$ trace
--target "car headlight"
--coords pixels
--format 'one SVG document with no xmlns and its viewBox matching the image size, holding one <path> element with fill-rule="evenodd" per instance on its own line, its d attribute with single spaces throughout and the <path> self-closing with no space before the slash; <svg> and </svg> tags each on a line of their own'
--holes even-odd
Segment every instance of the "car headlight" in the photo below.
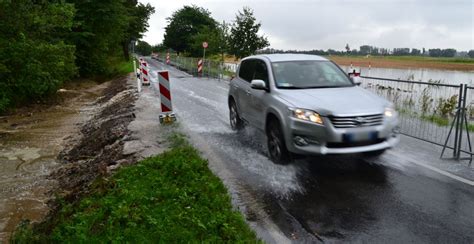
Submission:
<svg viewBox="0 0 474 244">
<path fill-rule="evenodd" d="M 391 108 L 392 107 L 389 107 L 385 108 L 384 116 L 385 115 L 387 117 L 392 117 L 396 116 L 396 112 L 395 109 Z"/>
<path fill-rule="evenodd" d="M 293 117 L 299 119 L 312 122 L 318 124 L 322 125 L 323 123 L 321 116 L 317 113 L 313 111 L 304 109 L 297 108 L 295 109 L 290 109 Z"/>
</svg>

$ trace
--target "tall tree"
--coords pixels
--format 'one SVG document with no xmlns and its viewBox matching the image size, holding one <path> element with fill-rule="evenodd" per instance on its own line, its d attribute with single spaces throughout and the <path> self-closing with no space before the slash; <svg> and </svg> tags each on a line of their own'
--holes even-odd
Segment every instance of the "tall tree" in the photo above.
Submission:
<svg viewBox="0 0 474 244">
<path fill-rule="evenodd" d="M 95 1 L 73 0 L 66 0 L 74 4 L 76 9 L 75 24 L 69 39 L 77 47 L 76 56 L 77 57 L 76 64 L 79 66 L 81 75 L 85 76 L 96 75 L 107 75 L 113 72 L 114 65 L 114 61 L 123 57 L 128 58 L 128 45 L 131 39 L 138 39 L 147 27 L 147 19 L 154 9 L 149 5 L 137 4 L 137 0 L 107 0 Z"/>
<path fill-rule="evenodd" d="M 218 46 L 219 52 L 220 52 L 222 57 L 222 61 L 224 61 L 224 56 L 226 52 L 229 52 L 229 34 L 230 36 L 229 29 L 229 24 L 224 21 L 218 26 Z"/>
<path fill-rule="evenodd" d="M 155 12 L 154 8 L 149 4 L 143 5 L 145 4 L 140 3 L 136 0 L 126 0 L 125 5 L 129 14 L 128 22 L 128 26 L 124 34 L 123 39 L 121 43 L 123 54 L 125 59 L 129 61 L 129 45 L 132 40 L 138 40 L 143 37 L 143 33 L 145 33 L 149 27 L 148 20 L 151 15 Z"/>
<path fill-rule="evenodd" d="M 166 47 L 171 48 L 179 53 L 185 51 L 189 52 L 192 51 L 192 47 L 195 42 L 193 40 L 198 33 L 207 27 L 211 32 L 216 30 L 217 22 L 210 16 L 210 12 L 203 8 L 194 5 L 190 6 L 185 6 L 174 13 L 171 17 L 167 18 L 168 24 L 165 28 L 164 40 L 163 43 Z"/>
<path fill-rule="evenodd" d="M 350 48 L 349 44 L 347 43 L 345 47 L 346 52 L 349 53 L 351 49 Z"/>
<path fill-rule="evenodd" d="M 474 50 L 470 50 L 467 55 L 471 58 L 474 58 Z"/>
<path fill-rule="evenodd" d="M 259 30 L 261 26 L 261 23 L 257 23 L 252 11 L 249 7 L 244 7 L 242 11 L 243 12 L 239 11 L 232 26 L 230 31 L 229 44 L 229 49 L 230 53 L 236 56 L 236 58 L 240 58 L 254 54 L 256 50 L 262 49 L 270 45 L 266 37 L 258 35 Z"/>
<path fill-rule="evenodd" d="M 219 34 L 218 29 L 212 29 L 206 26 L 203 26 L 200 31 L 191 38 L 191 43 L 190 47 L 189 52 L 191 56 L 198 57 L 203 55 L 203 45 L 202 47 L 203 42 L 207 42 L 209 47 L 205 50 L 207 55 L 211 55 L 219 53 Z"/>
<path fill-rule="evenodd" d="M 147 56 L 151 54 L 153 50 L 152 46 L 148 43 L 144 41 L 138 41 L 137 46 L 136 44 L 135 50 L 137 53 L 142 55 Z"/>
<path fill-rule="evenodd" d="M 73 5 L 57 1 L 59 3 L 51 3 L 47 1 L 17 0 L 13 1 L 0 1 L 0 50 L 0 113 L 12 105 L 39 100 L 50 94 L 54 93 L 64 80 L 70 79 L 75 75 L 76 69 L 74 62 L 74 46 L 63 42 L 63 37 L 70 29 L 73 23 L 74 9 Z"/>
</svg>

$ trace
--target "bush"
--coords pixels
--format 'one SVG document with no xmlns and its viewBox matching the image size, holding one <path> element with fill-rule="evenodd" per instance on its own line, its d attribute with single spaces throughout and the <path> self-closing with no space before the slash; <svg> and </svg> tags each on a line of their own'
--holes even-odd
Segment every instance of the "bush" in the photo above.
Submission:
<svg viewBox="0 0 474 244">
<path fill-rule="evenodd" d="M 73 6 L 68 4 L 51 4 L 47 3 L 39 4 L 32 3 L 31 1 L 21 0 L 17 1 L 0 1 L 0 16 L 4 17 L 0 24 L 0 31 L 2 35 L 0 42 L 0 113 L 4 112 L 8 107 L 15 105 L 43 99 L 56 91 L 63 81 L 75 76 L 76 70 L 74 63 L 74 46 L 63 43 L 57 33 L 70 28 L 72 24 Z"/>
</svg>

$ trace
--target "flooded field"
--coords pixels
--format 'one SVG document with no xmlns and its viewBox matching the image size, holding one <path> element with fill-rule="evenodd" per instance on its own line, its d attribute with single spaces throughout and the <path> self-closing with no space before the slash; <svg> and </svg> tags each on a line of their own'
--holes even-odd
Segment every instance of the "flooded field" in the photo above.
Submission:
<svg viewBox="0 0 474 244">
<path fill-rule="evenodd" d="M 430 80 L 438 81 L 439 80 L 444 84 L 453 84 L 457 85 L 462 83 L 472 85 L 474 85 L 474 71 L 462 71 L 448 70 L 426 69 L 422 68 L 410 69 L 384 68 L 376 68 L 360 67 L 354 66 L 353 68 L 361 72 L 361 75 L 366 76 L 386 78 L 393 79 L 411 80 L 427 82 Z M 340 66 L 344 70 L 348 72 L 351 70 L 350 66 Z"/>
<path fill-rule="evenodd" d="M 76 133 L 80 124 L 88 118 L 93 102 L 101 93 L 105 85 L 98 85 L 92 82 L 87 82 L 79 87 L 73 87 L 69 89 L 60 91 L 59 97 L 68 102 L 60 102 L 56 105 L 51 106 L 41 105 L 25 109 L 12 116 L 0 117 L 0 243 L 8 240 L 11 233 L 21 220 L 28 219 L 34 222 L 39 220 L 46 215 L 48 211 L 47 202 L 50 197 L 49 191 L 57 184 L 46 177 L 58 167 L 57 156 L 63 147 L 66 140 Z"/>
</svg>

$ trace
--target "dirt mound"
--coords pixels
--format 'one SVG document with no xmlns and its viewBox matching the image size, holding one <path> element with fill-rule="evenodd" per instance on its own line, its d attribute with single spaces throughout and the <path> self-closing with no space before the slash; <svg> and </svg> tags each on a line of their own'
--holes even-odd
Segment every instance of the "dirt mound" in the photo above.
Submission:
<svg viewBox="0 0 474 244">
<path fill-rule="evenodd" d="M 134 118 L 133 110 L 135 101 L 137 97 L 136 91 L 131 87 L 127 85 L 128 76 L 111 81 L 109 86 L 103 92 L 103 96 L 96 101 L 97 112 L 81 129 L 81 136 L 71 140 L 70 145 L 65 148 L 58 156 L 58 160 L 65 165 L 49 176 L 59 182 L 59 189 L 54 190 L 67 201 L 75 201 L 82 193 L 86 192 L 92 182 L 98 177 L 107 174 L 108 168 L 114 168 L 118 164 L 126 164 L 133 161 L 133 155 L 123 155 L 122 152 L 124 141 L 129 135 L 128 125 Z"/>
</svg>

